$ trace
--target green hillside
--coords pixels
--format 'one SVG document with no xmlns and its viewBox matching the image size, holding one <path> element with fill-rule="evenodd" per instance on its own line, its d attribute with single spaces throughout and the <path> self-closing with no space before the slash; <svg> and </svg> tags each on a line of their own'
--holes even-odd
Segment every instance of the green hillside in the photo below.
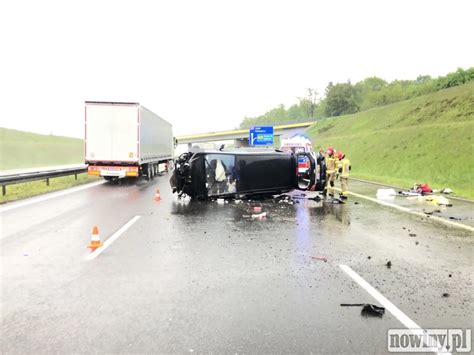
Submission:
<svg viewBox="0 0 474 355">
<path fill-rule="evenodd" d="M 26 132 L 3 128 L 0 128 L 0 170 L 15 169 L 49 166 L 70 164 L 74 164 L 83 162 L 84 146 L 83 140 L 74 138 L 49 135 L 44 135 Z"/>
<path fill-rule="evenodd" d="M 427 95 L 351 115 L 328 118 L 316 123 L 308 129 L 307 134 L 312 140 L 315 148 L 331 146 L 346 153 L 352 164 L 353 176 L 400 186 L 410 187 L 416 182 L 426 182 L 435 188 L 451 187 L 457 195 L 474 198 L 473 179 L 474 166 L 473 151 L 474 116 L 474 82 L 443 90 Z"/>
</svg>

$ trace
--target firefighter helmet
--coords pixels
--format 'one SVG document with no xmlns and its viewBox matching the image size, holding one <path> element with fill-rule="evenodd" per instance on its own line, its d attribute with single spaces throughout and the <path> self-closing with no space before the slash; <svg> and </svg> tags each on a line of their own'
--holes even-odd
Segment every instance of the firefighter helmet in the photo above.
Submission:
<svg viewBox="0 0 474 355">
<path fill-rule="evenodd" d="M 333 155 L 335 151 L 333 147 L 328 147 L 326 151 L 326 154 L 330 156 L 331 156 Z"/>
</svg>

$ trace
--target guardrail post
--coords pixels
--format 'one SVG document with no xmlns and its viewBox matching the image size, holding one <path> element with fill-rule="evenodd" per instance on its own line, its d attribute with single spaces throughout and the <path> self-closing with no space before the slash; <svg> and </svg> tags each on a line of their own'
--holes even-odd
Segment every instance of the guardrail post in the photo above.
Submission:
<svg viewBox="0 0 474 355">
<path fill-rule="evenodd" d="M 46 181 L 47 186 L 49 186 L 49 178 L 47 178 Z"/>
<path fill-rule="evenodd" d="M 77 174 L 73 174 L 75 175 L 75 180 L 77 180 Z"/>
<path fill-rule="evenodd" d="M 5 196 L 6 194 L 6 185 L 2 185 L 2 195 Z"/>
</svg>

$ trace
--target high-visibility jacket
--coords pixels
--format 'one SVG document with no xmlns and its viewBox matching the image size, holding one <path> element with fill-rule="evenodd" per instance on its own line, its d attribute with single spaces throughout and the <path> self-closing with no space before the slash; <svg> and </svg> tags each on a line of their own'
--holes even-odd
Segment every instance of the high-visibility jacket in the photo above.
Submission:
<svg viewBox="0 0 474 355">
<path fill-rule="evenodd" d="M 345 158 L 340 161 L 339 167 L 338 169 L 340 173 L 342 178 L 348 178 L 350 174 L 351 167 L 350 162 L 350 160 L 346 158 Z"/>
<path fill-rule="evenodd" d="M 329 173 L 334 173 L 336 169 L 336 161 L 335 157 L 329 156 L 327 156 L 326 159 L 326 172 Z"/>
</svg>

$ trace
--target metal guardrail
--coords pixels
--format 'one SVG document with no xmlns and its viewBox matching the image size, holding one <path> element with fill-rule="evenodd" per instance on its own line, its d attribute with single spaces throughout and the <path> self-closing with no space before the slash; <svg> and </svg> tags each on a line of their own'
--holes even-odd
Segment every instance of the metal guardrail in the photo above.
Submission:
<svg viewBox="0 0 474 355">
<path fill-rule="evenodd" d="M 52 178 L 71 175 L 75 175 L 75 179 L 77 180 L 77 176 L 78 174 L 87 172 L 87 166 L 79 166 L 77 167 L 62 168 L 56 169 L 51 169 L 39 171 L 27 172 L 11 174 L 0 175 L 0 186 L 2 186 L 2 195 L 5 196 L 6 194 L 6 186 L 15 184 L 20 183 L 29 182 L 39 180 L 45 180 L 48 187 L 49 185 L 49 179 Z"/>
</svg>

